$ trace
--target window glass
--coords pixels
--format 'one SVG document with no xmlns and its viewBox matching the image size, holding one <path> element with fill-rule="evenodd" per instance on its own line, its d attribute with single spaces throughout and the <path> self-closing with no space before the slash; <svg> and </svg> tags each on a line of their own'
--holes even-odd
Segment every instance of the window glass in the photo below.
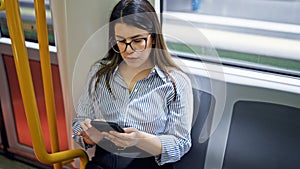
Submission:
<svg viewBox="0 0 300 169">
<path fill-rule="evenodd" d="M 25 39 L 27 41 L 37 42 L 37 34 L 35 18 L 34 4 L 34 0 L 19 0 L 20 10 L 23 23 L 23 24 Z M 54 45 L 54 34 L 52 24 L 49 0 L 45 0 L 46 10 L 46 16 L 48 27 L 48 35 L 49 43 L 50 45 Z M 0 16 L 0 25 L 1 37 L 9 37 L 9 34 L 7 26 L 5 11 L 1 11 Z"/>
<path fill-rule="evenodd" d="M 169 49 L 174 52 L 195 53 L 202 56 L 202 60 L 209 59 L 209 55 L 203 52 L 207 45 L 202 44 L 198 34 L 205 37 L 210 44 L 215 50 L 222 63 L 275 72 L 281 73 L 285 73 L 299 76 L 300 68 L 300 0 L 249 0 L 247 1 L 241 0 L 166 0 L 161 3 L 163 3 L 163 20 L 164 34 L 168 34 L 173 31 L 177 34 L 184 34 L 181 39 L 176 40 L 166 37 Z"/>
</svg>

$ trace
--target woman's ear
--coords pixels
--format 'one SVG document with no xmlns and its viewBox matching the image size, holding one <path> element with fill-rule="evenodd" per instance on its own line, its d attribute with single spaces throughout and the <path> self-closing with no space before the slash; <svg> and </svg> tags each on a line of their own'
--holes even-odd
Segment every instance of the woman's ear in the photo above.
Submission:
<svg viewBox="0 0 300 169">
<path fill-rule="evenodd" d="M 152 43 L 152 48 L 156 48 L 156 34 L 155 33 L 151 33 Z"/>
<path fill-rule="evenodd" d="M 155 44 L 156 42 L 156 34 L 155 33 L 151 33 L 152 40 L 152 44 Z"/>
</svg>

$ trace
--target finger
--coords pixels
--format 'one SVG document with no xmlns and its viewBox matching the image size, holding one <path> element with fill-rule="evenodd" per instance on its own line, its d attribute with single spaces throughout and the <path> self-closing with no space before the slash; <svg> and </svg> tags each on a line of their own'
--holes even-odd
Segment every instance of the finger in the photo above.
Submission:
<svg viewBox="0 0 300 169">
<path fill-rule="evenodd" d="M 105 122 L 107 120 L 103 119 L 94 119 L 94 121 L 101 121 Z"/>
<path fill-rule="evenodd" d="M 81 128 L 85 131 L 88 130 L 88 126 L 84 123 L 86 122 L 84 121 L 80 123 Z"/>
<path fill-rule="evenodd" d="M 88 118 L 84 120 L 85 124 L 88 128 L 91 128 L 92 127 L 91 123 L 91 119 L 88 119 Z"/>
<path fill-rule="evenodd" d="M 117 137 L 118 137 L 123 140 L 130 141 L 136 139 L 140 139 L 143 137 L 139 134 L 141 133 L 136 129 L 134 128 L 124 128 L 124 132 L 126 133 L 121 133 L 113 131 L 110 131 L 110 135 L 111 134 Z"/>
<path fill-rule="evenodd" d="M 106 140 L 110 140 L 110 136 L 109 138 L 108 133 L 104 132 L 101 132 L 101 133 L 104 139 L 105 137 Z"/>
<path fill-rule="evenodd" d="M 84 131 L 80 131 L 79 133 L 78 131 L 78 136 L 87 137 L 88 137 L 87 133 Z"/>
<path fill-rule="evenodd" d="M 82 131 L 81 131 L 76 134 L 79 136 L 83 136 L 83 135 Z"/>
<path fill-rule="evenodd" d="M 88 137 L 83 137 L 84 142 L 91 145 L 95 145 L 95 142 L 91 139 Z"/>
<path fill-rule="evenodd" d="M 114 136 L 106 132 L 101 132 L 101 133 L 105 139 L 110 140 L 114 138 Z"/>
<path fill-rule="evenodd" d="M 109 133 L 106 133 L 105 131 L 105 138 L 109 140 L 115 144 L 116 146 L 125 147 L 126 147 L 127 143 L 126 145 L 126 141 L 119 138 Z"/>
<path fill-rule="evenodd" d="M 94 141 L 90 139 L 86 132 L 82 131 L 77 133 L 79 134 L 77 135 L 82 136 L 83 139 L 85 143 L 93 145 L 96 143 L 92 142 Z"/>
<path fill-rule="evenodd" d="M 114 131 L 109 131 L 109 135 L 110 134 L 119 139 L 124 140 L 128 140 L 127 134 L 128 135 L 127 133 L 121 133 Z"/>
<path fill-rule="evenodd" d="M 123 128 L 123 129 L 125 133 L 129 133 L 139 131 L 135 128 L 129 127 L 127 128 Z"/>
</svg>

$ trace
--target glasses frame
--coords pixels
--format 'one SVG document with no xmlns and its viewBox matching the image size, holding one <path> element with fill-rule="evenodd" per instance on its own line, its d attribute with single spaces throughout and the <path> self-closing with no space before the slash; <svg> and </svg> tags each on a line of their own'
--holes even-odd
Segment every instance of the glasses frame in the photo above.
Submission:
<svg viewBox="0 0 300 169">
<path fill-rule="evenodd" d="M 126 52 L 128 46 L 130 46 L 131 49 L 135 52 L 142 52 L 146 50 L 148 42 L 148 39 L 151 34 L 150 33 L 146 36 L 148 37 L 141 38 L 137 38 L 133 39 L 129 42 L 122 42 L 118 40 L 113 40 L 113 38 L 110 38 L 110 43 L 111 47 L 114 51 L 114 52 L 118 53 L 122 53 Z M 134 40 L 138 40 L 136 39 L 143 39 L 145 41 L 145 45 L 144 49 L 140 50 L 136 50 L 131 46 L 133 45 L 131 45 Z M 122 43 L 126 45 L 124 51 L 120 51 L 116 49 L 115 48 L 116 45 L 119 50 L 118 43 Z M 114 42 L 114 43 L 111 42 L 115 41 Z"/>
</svg>

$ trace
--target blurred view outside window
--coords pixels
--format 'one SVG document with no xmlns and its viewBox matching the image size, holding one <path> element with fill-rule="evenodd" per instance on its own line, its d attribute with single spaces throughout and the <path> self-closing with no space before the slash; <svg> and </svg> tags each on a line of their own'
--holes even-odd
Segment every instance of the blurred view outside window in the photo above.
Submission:
<svg viewBox="0 0 300 169">
<path fill-rule="evenodd" d="M 37 42 L 37 34 L 35 18 L 34 4 L 34 0 L 19 0 L 20 10 L 23 23 L 24 32 L 25 38 L 26 41 Z M 51 16 L 49 0 L 45 0 L 46 10 L 46 15 L 48 27 L 48 34 L 49 44 L 51 45 L 55 45 L 54 35 L 53 30 Z M 9 34 L 7 26 L 5 11 L 1 11 L 0 14 L 0 36 L 3 37 L 9 37 Z"/>
<path fill-rule="evenodd" d="M 182 32 L 186 38 L 178 41 L 166 37 L 169 49 L 175 52 L 192 53 L 196 53 L 200 55 L 203 50 L 202 43 L 196 40 L 195 32 L 189 29 L 197 29 L 200 34 L 203 34 L 216 50 L 222 62 L 234 65 L 243 66 L 258 69 L 269 70 L 279 72 L 286 72 L 293 75 L 300 76 L 300 0 L 164 0 L 162 4 L 163 12 L 163 27 L 166 34 L 174 29 L 178 33 Z M 209 59 L 209 56 L 203 56 L 202 60 Z"/>
</svg>

